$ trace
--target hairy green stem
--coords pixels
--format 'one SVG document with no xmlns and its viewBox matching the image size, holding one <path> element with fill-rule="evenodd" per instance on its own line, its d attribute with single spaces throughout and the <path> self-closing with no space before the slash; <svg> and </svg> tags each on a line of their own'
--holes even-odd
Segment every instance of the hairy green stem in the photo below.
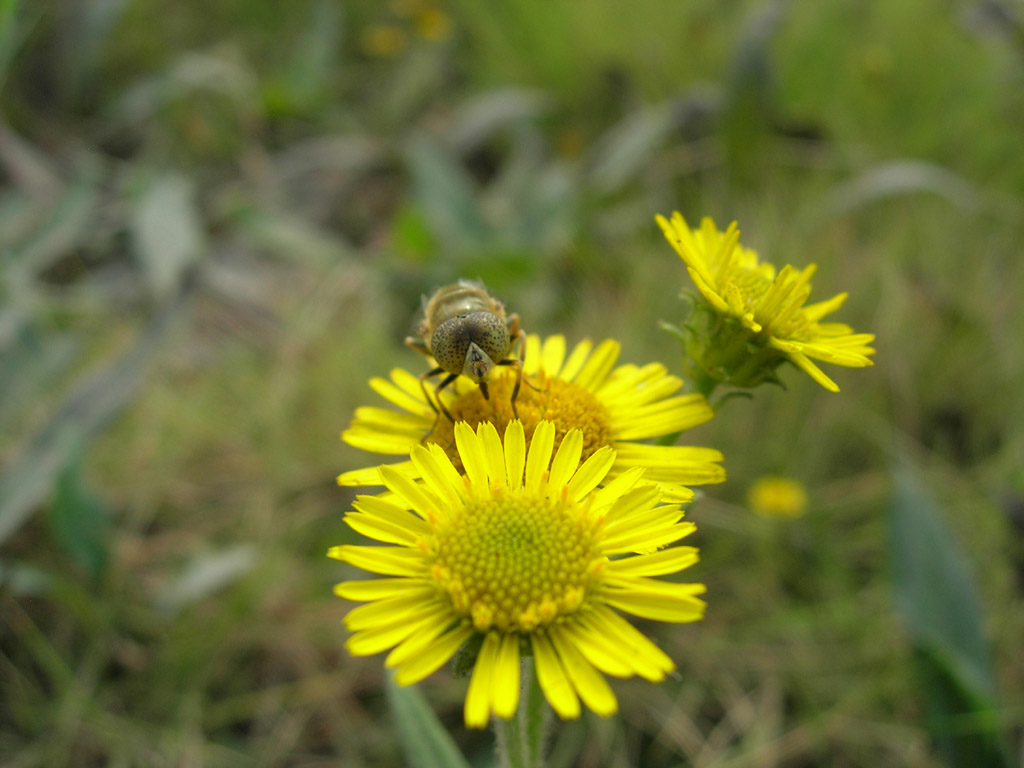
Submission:
<svg viewBox="0 0 1024 768">
<path fill-rule="evenodd" d="M 516 714 L 509 720 L 498 718 L 493 719 L 500 768 L 543 768 L 544 762 L 543 748 L 547 729 L 548 709 L 534 671 L 532 658 L 523 658 L 521 670 L 521 699 Z"/>
</svg>

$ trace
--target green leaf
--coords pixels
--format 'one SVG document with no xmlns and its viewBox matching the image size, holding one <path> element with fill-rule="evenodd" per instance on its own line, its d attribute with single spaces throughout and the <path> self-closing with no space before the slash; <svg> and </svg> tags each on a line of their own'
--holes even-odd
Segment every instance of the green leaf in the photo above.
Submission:
<svg viewBox="0 0 1024 768">
<path fill-rule="evenodd" d="M 925 697 L 928 727 L 937 749 L 952 766 L 1009 766 L 1000 738 L 997 705 L 988 648 L 982 633 L 982 613 L 967 560 L 936 512 L 936 507 L 908 466 L 895 473 L 895 494 L 890 513 L 889 546 L 897 609 L 907 627 L 914 647 L 914 666 Z"/>
<path fill-rule="evenodd" d="M 98 581 L 106 566 L 109 555 L 109 519 L 106 510 L 99 500 L 84 490 L 81 474 L 83 454 L 80 444 L 58 479 L 55 497 L 49 511 L 50 528 L 56 542 L 80 565 L 88 572 L 94 584 Z"/>
<path fill-rule="evenodd" d="M 415 686 L 401 687 L 395 681 L 391 673 L 386 675 L 386 694 L 408 764 L 414 768 L 469 768 L 469 765 L 442 724 L 427 703 L 421 692 Z"/>
</svg>

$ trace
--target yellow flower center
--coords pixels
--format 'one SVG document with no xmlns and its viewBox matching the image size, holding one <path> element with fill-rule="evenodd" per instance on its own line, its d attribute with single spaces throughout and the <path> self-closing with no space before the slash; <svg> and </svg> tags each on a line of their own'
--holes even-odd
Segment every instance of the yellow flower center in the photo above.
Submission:
<svg viewBox="0 0 1024 768">
<path fill-rule="evenodd" d="M 754 308 L 771 286 L 772 281 L 766 276 L 760 272 L 754 270 L 739 268 L 732 270 L 727 281 L 733 285 L 743 298 L 745 308 L 750 311 Z"/>
<path fill-rule="evenodd" d="M 737 290 L 742 297 L 744 309 L 754 312 L 754 317 L 763 327 L 762 333 L 788 339 L 805 340 L 813 339 L 816 334 L 813 327 L 800 306 L 794 306 L 767 312 L 759 312 L 755 309 L 774 282 L 759 271 L 742 268 L 733 269 L 729 277 L 729 284 Z"/>
<path fill-rule="evenodd" d="M 555 450 L 569 430 L 579 429 L 583 432 L 584 442 L 581 462 L 585 460 L 600 448 L 613 443 L 610 422 L 606 408 L 594 395 L 578 385 L 541 374 L 528 380 L 524 377 L 516 402 L 516 407 L 523 424 L 528 446 L 538 422 L 545 420 L 553 421 L 555 427 Z M 515 370 L 506 370 L 499 373 L 488 382 L 489 398 L 485 400 L 479 388 L 474 387 L 449 406 L 449 410 L 455 421 L 466 421 L 475 429 L 482 422 L 492 422 L 502 438 L 509 422 L 514 418 L 511 401 L 515 380 Z M 462 463 L 454 442 L 454 424 L 440 414 L 427 440 L 443 447 L 457 469 L 462 472 Z"/>
<path fill-rule="evenodd" d="M 596 548 L 595 525 L 574 502 L 497 492 L 493 497 L 467 503 L 451 521 L 437 529 L 436 554 L 431 574 L 436 586 L 449 597 L 457 614 L 471 618 L 477 630 L 530 631 L 578 609 L 605 561 Z"/>
</svg>

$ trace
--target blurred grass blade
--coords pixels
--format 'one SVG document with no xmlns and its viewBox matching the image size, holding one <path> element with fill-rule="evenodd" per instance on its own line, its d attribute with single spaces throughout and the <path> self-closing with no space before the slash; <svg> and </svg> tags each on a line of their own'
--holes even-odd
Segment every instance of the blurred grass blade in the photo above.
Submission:
<svg viewBox="0 0 1024 768">
<path fill-rule="evenodd" d="M 10 424 L 23 413 L 32 396 L 38 394 L 47 384 L 58 380 L 76 359 L 80 346 L 69 334 L 45 334 L 33 325 L 26 323 L 11 330 L 13 338 L 5 344 L 4 332 L 0 329 L 0 432 L 8 429 Z"/>
<path fill-rule="evenodd" d="M 889 162 L 872 167 L 863 173 L 839 185 L 831 192 L 826 201 L 827 213 L 833 217 L 840 217 L 871 203 L 911 194 L 928 193 L 942 198 L 956 207 L 966 210 L 975 210 L 982 205 L 981 197 L 972 185 L 960 176 L 946 168 L 930 163 L 906 160 Z"/>
<path fill-rule="evenodd" d="M 897 610 L 906 624 L 914 647 L 914 661 L 925 696 L 928 724 L 935 746 L 949 764 L 957 767 L 1009 765 L 999 737 L 996 696 L 987 645 L 982 633 L 982 615 L 976 591 L 965 556 L 941 522 L 934 505 L 909 467 L 902 467 L 895 473 L 895 497 L 890 511 L 889 550 Z"/>
<path fill-rule="evenodd" d="M 10 65 L 35 23 L 47 12 L 43 3 L 24 3 L 20 0 L 0 0 L 0 91 L 3 90 Z M 32 16 L 27 20 L 22 7 L 28 7 Z"/>
<path fill-rule="evenodd" d="M 764 0 L 754 6 L 750 12 L 737 42 L 724 87 L 720 132 L 727 160 L 732 171 L 741 179 L 751 178 L 764 159 L 765 141 L 772 131 L 778 115 L 776 77 L 773 46 L 789 6 L 787 0 Z"/>
<path fill-rule="evenodd" d="M 386 694 L 398 734 L 409 766 L 413 768 L 469 768 L 469 764 L 458 750 L 453 740 L 423 697 L 422 693 L 414 686 L 401 687 L 395 681 L 389 671 L 386 675 Z"/>
<path fill-rule="evenodd" d="M 595 158 L 591 174 L 592 185 L 602 194 L 615 193 L 650 165 L 655 156 L 667 141 L 675 127 L 674 108 L 672 104 L 664 104 L 643 109 L 631 114 L 609 130 L 594 147 L 593 154 Z"/>
<path fill-rule="evenodd" d="M 474 188 L 468 176 L 454 157 L 435 142 L 421 136 L 410 140 L 407 153 L 415 198 L 434 230 L 446 247 L 466 250 L 483 247 L 488 239 L 488 229 L 480 214 L 476 201 Z"/>
<path fill-rule="evenodd" d="M 0 479 L 0 545 L 14 532 L 43 501 L 52 488 L 57 475 L 67 464 L 72 452 L 89 438 L 133 398 L 149 365 L 161 350 L 162 342 L 176 319 L 185 313 L 187 302 L 182 298 L 166 307 L 139 336 L 133 346 L 109 367 L 96 373 L 77 386 L 30 441 L 21 453 L 8 462 Z"/>
<path fill-rule="evenodd" d="M 77 97 L 81 97 L 87 89 L 94 85 L 99 75 L 101 61 L 111 36 L 128 5 L 127 0 L 93 0 L 87 3 L 78 3 L 68 6 L 66 23 L 67 31 L 61 38 L 66 81 L 70 84 L 71 92 Z"/>
<path fill-rule="evenodd" d="M 185 275 L 201 255 L 204 248 L 204 236 L 199 214 L 195 204 L 193 183 L 186 177 L 176 173 L 166 173 L 156 178 L 143 193 L 138 203 L 132 222 L 132 231 L 135 249 L 143 266 L 153 293 L 159 300 L 165 298 L 178 290 Z"/>
<path fill-rule="evenodd" d="M 544 111 L 549 100 L 541 91 L 515 87 L 506 87 L 489 91 L 474 98 L 458 109 L 452 119 L 450 128 L 446 133 L 445 139 L 449 146 L 459 152 L 467 152 L 477 148 L 502 129 L 535 119 Z"/>
<path fill-rule="evenodd" d="M 94 584 L 99 580 L 107 564 L 109 553 L 109 520 L 107 512 L 103 505 L 83 487 L 82 476 L 83 446 L 79 445 L 72 453 L 68 463 L 58 479 L 55 497 L 49 511 L 50 528 L 55 539 L 67 554 L 88 572 Z"/>
<path fill-rule="evenodd" d="M 238 544 L 215 552 L 198 555 L 187 566 L 177 579 L 168 584 L 157 597 L 156 605 L 164 611 L 176 612 L 198 602 L 233 583 L 250 571 L 256 566 L 258 553 L 252 544 Z"/>
<path fill-rule="evenodd" d="M 307 27 L 292 52 L 288 65 L 277 79 L 267 85 L 264 92 L 264 101 L 268 111 L 274 114 L 292 114 L 320 107 L 329 101 L 331 79 L 336 71 L 343 29 L 342 16 L 339 4 L 330 0 L 321 0 L 310 8 Z"/>
</svg>

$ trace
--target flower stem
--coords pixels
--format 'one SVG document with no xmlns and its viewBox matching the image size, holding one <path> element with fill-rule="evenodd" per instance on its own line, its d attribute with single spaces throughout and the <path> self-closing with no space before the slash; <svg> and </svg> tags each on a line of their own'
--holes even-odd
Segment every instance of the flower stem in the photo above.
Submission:
<svg viewBox="0 0 1024 768">
<path fill-rule="evenodd" d="M 542 768 L 544 764 L 543 747 L 547 729 L 548 709 L 533 668 L 533 660 L 525 657 L 522 661 L 521 675 L 522 697 L 517 713 L 509 720 L 498 718 L 493 719 L 496 737 L 500 768 Z"/>
</svg>

